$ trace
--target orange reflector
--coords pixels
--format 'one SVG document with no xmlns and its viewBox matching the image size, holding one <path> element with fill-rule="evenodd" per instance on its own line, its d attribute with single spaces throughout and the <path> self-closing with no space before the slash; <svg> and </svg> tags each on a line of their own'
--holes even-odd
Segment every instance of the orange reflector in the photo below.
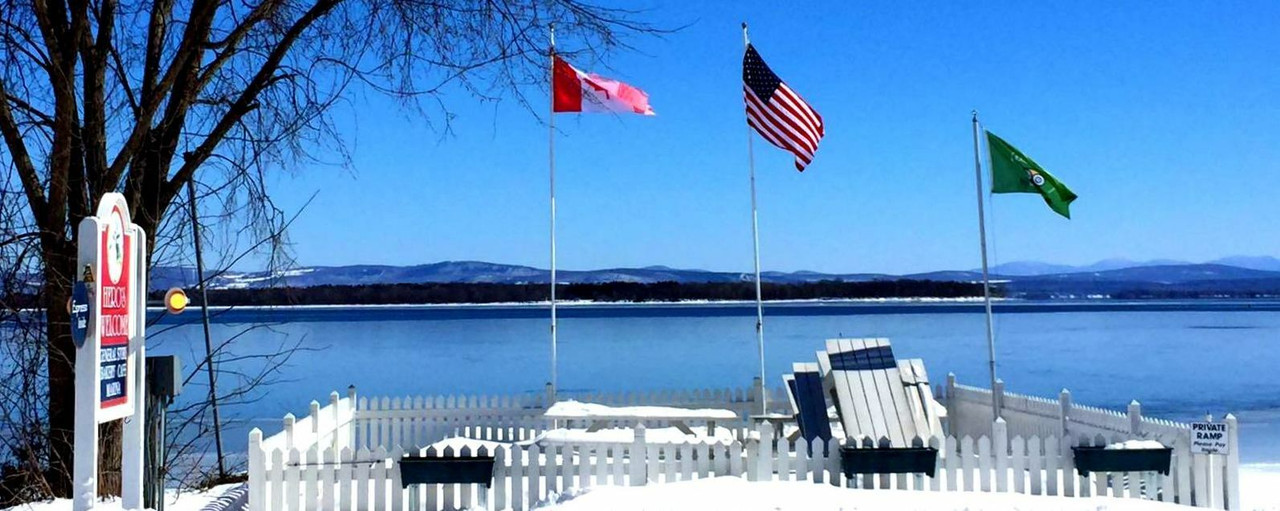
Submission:
<svg viewBox="0 0 1280 511">
<path fill-rule="evenodd" d="M 189 303 L 189 300 L 183 289 L 175 287 L 167 291 L 164 301 L 165 306 L 169 313 L 176 314 L 183 312 Z"/>
</svg>

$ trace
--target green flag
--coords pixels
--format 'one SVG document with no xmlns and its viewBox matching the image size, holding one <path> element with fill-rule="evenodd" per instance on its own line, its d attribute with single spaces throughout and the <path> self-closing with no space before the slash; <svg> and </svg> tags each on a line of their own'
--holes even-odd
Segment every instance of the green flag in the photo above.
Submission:
<svg viewBox="0 0 1280 511">
<path fill-rule="evenodd" d="M 1050 208 L 1066 218 L 1070 219 L 1069 204 L 1078 197 L 1067 186 L 1059 181 L 1030 158 L 1002 139 L 986 130 L 991 163 L 992 181 L 992 193 L 1037 193 L 1041 195 Z"/>
</svg>

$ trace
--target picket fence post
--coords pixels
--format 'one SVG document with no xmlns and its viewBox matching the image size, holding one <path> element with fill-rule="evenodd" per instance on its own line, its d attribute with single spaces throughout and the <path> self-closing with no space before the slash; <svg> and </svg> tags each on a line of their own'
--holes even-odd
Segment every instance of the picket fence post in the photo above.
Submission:
<svg viewBox="0 0 1280 511">
<path fill-rule="evenodd" d="M 358 416 L 358 404 L 356 388 L 354 385 L 349 385 L 347 389 L 347 402 L 346 406 L 347 410 L 347 417 L 350 422 L 349 432 L 344 439 L 343 447 L 348 447 L 357 448 L 356 444 L 360 434 Z"/>
<path fill-rule="evenodd" d="M 527 494 L 536 491 L 536 482 L 529 482 L 529 490 L 525 490 L 525 468 L 532 464 L 526 465 L 526 460 L 530 459 L 523 448 L 517 445 L 511 447 L 510 454 L 510 507 L 517 510 L 524 509 Z M 430 510 L 435 511 L 433 506 Z"/>
<path fill-rule="evenodd" d="M 995 455 L 995 491 L 1002 493 L 1008 491 L 1008 468 L 1010 452 L 1010 446 L 1007 431 L 1007 422 L 1001 417 L 995 420 L 993 424 L 993 451 Z"/>
<path fill-rule="evenodd" d="M 1231 510 L 1242 509 L 1240 499 L 1239 472 L 1239 448 L 1238 435 L 1239 431 L 1237 418 L 1232 414 L 1227 414 L 1225 418 L 1228 430 L 1228 452 L 1226 456 L 1226 474 L 1224 482 L 1227 500 L 1224 507 Z"/>
<path fill-rule="evenodd" d="M 1137 400 L 1133 400 L 1129 403 L 1127 411 L 1130 424 L 1130 433 L 1132 438 L 1139 438 L 1142 433 L 1142 422 L 1141 405 Z"/>
<path fill-rule="evenodd" d="M 493 503 L 495 508 L 501 510 L 507 509 L 509 500 L 508 497 L 508 480 L 510 473 L 507 462 L 508 454 L 508 448 L 505 446 L 498 446 L 494 451 L 494 464 L 495 468 L 492 485 L 493 495 Z M 412 497 L 416 503 L 416 494 Z M 418 506 L 411 506 L 414 510 Z"/>
<path fill-rule="evenodd" d="M 294 427 L 296 420 L 295 416 L 291 413 L 287 413 L 283 419 L 283 431 L 285 435 L 286 442 L 285 443 L 285 449 L 290 451 L 294 446 Z"/>
<path fill-rule="evenodd" d="M 961 471 L 963 475 L 963 490 L 967 492 L 974 492 L 975 486 L 976 460 L 974 456 L 975 446 L 974 439 L 968 435 L 964 435 L 960 440 L 959 448 L 956 452 L 960 457 L 960 461 Z"/>
<path fill-rule="evenodd" d="M 993 455 L 991 447 L 991 439 L 984 435 L 979 438 L 977 447 L 978 455 L 978 459 L 979 479 L 980 485 L 978 489 L 983 492 L 992 492 L 991 477 L 992 461 Z"/>
<path fill-rule="evenodd" d="M 634 430 L 634 440 L 631 446 L 629 454 L 630 462 L 630 486 L 642 486 L 646 484 L 647 480 L 647 463 L 645 459 L 646 445 L 645 436 L 646 436 L 644 424 L 638 424 Z"/>
<path fill-rule="evenodd" d="M 765 386 L 759 376 L 753 378 L 750 393 L 752 402 L 757 406 L 764 401 Z M 763 410 L 759 413 L 767 413 L 767 410 Z"/>
<path fill-rule="evenodd" d="M 319 509 L 319 460 L 320 458 L 318 446 L 312 444 L 305 452 L 303 457 L 302 480 L 304 494 L 302 502 L 303 504 L 303 509 L 309 510 L 314 509 Z"/>
<path fill-rule="evenodd" d="M 1004 394 L 1005 384 L 1002 379 L 997 379 L 994 383 L 992 400 L 993 398 L 995 405 L 997 411 L 1002 411 L 1004 408 Z M 1002 415 L 1002 412 L 998 414 Z"/>
<path fill-rule="evenodd" d="M 319 428 L 319 413 L 320 407 L 318 401 L 312 400 L 309 405 L 309 414 L 311 421 L 311 427 L 312 441 L 307 443 L 313 444 L 318 442 L 320 429 Z"/>
<path fill-rule="evenodd" d="M 1194 479 L 1194 499 L 1196 507 L 1212 507 L 1211 490 L 1211 477 L 1210 460 L 1211 455 L 1207 454 L 1192 454 L 1191 456 L 1194 461 L 1193 465 L 1192 476 Z M 1207 414 L 1205 417 L 1205 422 L 1212 422 L 1212 416 Z"/>
<path fill-rule="evenodd" d="M 336 449 L 325 449 L 322 454 L 320 480 L 320 485 L 322 492 L 322 496 L 319 509 L 327 510 L 330 509 L 335 509 L 336 501 L 334 493 L 338 481 L 336 477 L 337 468 Z"/>
<path fill-rule="evenodd" d="M 353 466 L 354 453 L 351 447 L 348 446 L 343 448 L 337 453 L 336 460 L 336 477 L 337 481 L 336 496 L 336 509 L 342 509 L 347 510 L 352 509 Z"/>
<path fill-rule="evenodd" d="M 284 509 L 290 511 L 300 511 L 301 487 L 301 454 L 297 449 L 289 448 L 287 455 L 287 464 L 283 468 L 285 472 L 284 485 Z"/>
<path fill-rule="evenodd" d="M 757 429 L 759 433 L 759 447 L 757 454 L 756 462 L 753 467 L 756 473 L 756 481 L 771 481 L 773 474 L 773 441 L 774 437 L 772 424 L 768 422 L 761 422 Z"/>
<path fill-rule="evenodd" d="M 945 399 L 944 406 L 946 406 L 948 411 L 946 418 L 947 422 L 946 426 L 947 434 L 951 435 L 955 435 L 957 422 L 958 408 L 954 405 L 956 392 L 956 375 L 952 372 L 947 374 L 945 389 Z"/>
<path fill-rule="evenodd" d="M 266 487 L 266 470 L 264 453 L 261 446 L 262 440 L 262 431 L 257 428 L 250 430 L 248 452 L 248 511 L 266 511 L 265 491 Z"/>
<path fill-rule="evenodd" d="M 1070 421 L 1072 405 L 1072 400 L 1070 391 L 1065 388 L 1060 391 L 1059 398 L 1059 403 L 1060 407 L 1059 414 L 1060 420 L 1061 438 L 1068 439 L 1071 437 L 1070 432 Z"/>
<path fill-rule="evenodd" d="M 341 413 L 339 409 L 340 401 L 338 392 L 333 390 L 330 394 L 329 405 L 333 420 L 333 427 L 332 436 L 329 448 L 336 451 L 340 446 L 340 442 L 341 432 L 345 430 L 341 417 Z"/>
</svg>

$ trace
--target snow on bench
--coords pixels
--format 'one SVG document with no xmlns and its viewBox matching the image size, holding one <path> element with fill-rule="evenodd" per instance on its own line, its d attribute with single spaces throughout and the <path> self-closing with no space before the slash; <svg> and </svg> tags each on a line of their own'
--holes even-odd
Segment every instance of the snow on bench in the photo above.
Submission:
<svg viewBox="0 0 1280 511">
<path fill-rule="evenodd" d="M 612 428 L 590 431 L 581 429 L 557 428 L 543 433 L 534 440 L 540 444 L 558 443 L 569 444 L 629 444 L 635 441 L 635 430 L 631 428 Z M 727 428 L 717 427 L 712 435 L 692 434 L 677 427 L 645 429 L 645 442 L 656 444 L 678 444 L 692 441 L 699 442 L 729 443 L 735 440 L 733 432 Z"/>
<path fill-rule="evenodd" d="M 576 420 L 592 421 L 586 432 L 594 432 L 603 429 L 612 421 L 630 424 L 639 424 L 649 421 L 664 421 L 688 435 L 695 434 L 688 426 L 686 421 L 705 421 L 708 426 L 708 436 L 716 436 L 715 421 L 731 421 L 739 419 L 734 411 L 723 409 L 692 409 L 672 407 L 646 406 L 616 407 L 568 400 L 554 403 L 543 416 L 548 419 L 569 421 Z"/>
</svg>

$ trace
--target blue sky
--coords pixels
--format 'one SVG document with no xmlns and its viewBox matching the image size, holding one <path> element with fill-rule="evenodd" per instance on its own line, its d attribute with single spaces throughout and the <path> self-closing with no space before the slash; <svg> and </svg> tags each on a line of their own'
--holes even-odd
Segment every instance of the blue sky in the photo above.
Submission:
<svg viewBox="0 0 1280 511">
<path fill-rule="evenodd" d="M 1071 221 L 1059 218 L 1034 195 L 994 196 L 989 219 L 993 263 L 1028 259 L 1075 264 L 1108 258 L 1205 260 L 1232 254 L 1280 255 L 1280 239 L 1272 229 L 1280 220 L 1272 185 L 1280 174 L 1280 37 L 1275 30 L 1280 3 L 1186 2 L 1133 3 L 1093 2 L 872 3 L 696 2 L 644 3 L 649 21 L 668 26 L 690 25 L 672 36 L 635 40 L 640 51 L 574 64 L 636 85 L 649 93 L 658 117 L 558 116 L 557 159 L 559 265 L 576 269 L 652 265 L 742 271 L 751 268 L 750 204 L 740 72 L 742 20 L 750 23 L 752 40 L 772 68 L 825 117 L 827 135 L 807 172 L 796 173 L 789 155 L 756 139 L 762 263 L 766 269 L 896 273 L 974 267 L 979 263 L 969 113 L 977 108 L 985 126 L 1036 159 L 1078 194 Z M 319 194 L 290 231 L 299 264 L 413 264 L 446 260 L 481 260 L 547 267 L 547 128 L 517 102 L 482 103 L 458 90 L 443 98 L 456 116 L 449 136 L 383 98 L 357 94 L 339 117 L 354 154 L 354 169 L 315 166 L 295 170 L 273 183 L 279 204 L 290 210 L 318 190 Z M 531 89 L 526 95 L 541 101 L 547 92 Z M 572 48 L 579 42 L 561 37 L 560 46 Z"/>
</svg>

